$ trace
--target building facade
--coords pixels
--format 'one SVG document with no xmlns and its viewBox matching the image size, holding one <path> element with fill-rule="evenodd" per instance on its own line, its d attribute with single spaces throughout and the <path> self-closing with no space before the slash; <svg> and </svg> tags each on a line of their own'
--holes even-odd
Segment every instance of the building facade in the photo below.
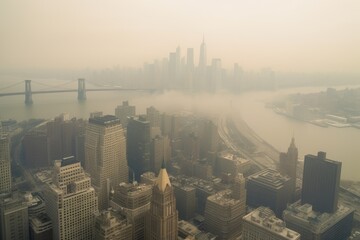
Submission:
<svg viewBox="0 0 360 240">
<path fill-rule="evenodd" d="M 136 110 L 135 106 L 130 106 L 128 101 L 123 101 L 122 105 L 117 106 L 115 110 L 115 116 L 120 119 L 120 121 L 123 127 L 124 128 L 126 129 L 128 122 L 128 118 L 136 115 Z"/>
<path fill-rule="evenodd" d="M 95 214 L 98 212 L 98 200 L 94 189 L 91 185 L 91 180 L 85 173 L 80 164 L 74 157 L 70 157 L 60 160 L 56 160 L 54 164 L 53 175 L 53 182 L 46 185 L 44 192 L 44 197 L 46 205 L 46 211 L 53 223 L 53 239 L 56 240 L 81 239 L 85 240 L 89 239 L 93 239 Z"/>
<path fill-rule="evenodd" d="M 0 193 L 6 193 L 11 191 L 11 170 L 10 151 L 10 140 L 8 136 L 6 135 L 1 135 L 0 133 Z"/>
<path fill-rule="evenodd" d="M 113 197 L 111 201 L 111 206 L 121 212 L 126 218 L 128 222 L 132 224 L 133 240 L 141 240 L 145 238 L 145 234 L 146 216 L 150 209 L 150 203 L 152 192 L 152 185 L 147 184 L 129 183 L 127 184 L 121 184 L 115 187 Z"/>
<path fill-rule="evenodd" d="M 279 169 L 280 173 L 284 175 L 288 175 L 290 177 L 291 185 L 292 196 L 292 200 L 296 200 L 295 199 L 296 181 L 297 177 L 296 173 L 297 171 L 298 153 L 298 150 L 295 144 L 295 140 L 293 137 L 287 152 L 286 153 L 282 152 L 280 153 L 279 164 Z"/>
<path fill-rule="evenodd" d="M 273 210 L 278 218 L 281 218 L 283 210 L 286 209 L 288 203 L 290 202 L 292 194 L 291 189 L 291 182 L 289 176 L 280 174 L 278 171 L 271 169 L 265 169 L 248 177 L 246 186 L 247 192 L 247 204 L 253 207 L 266 206 Z"/>
<path fill-rule="evenodd" d="M 178 240 L 178 212 L 176 209 L 176 201 L 172 185 L 171 184 L 164 163 L 159 173 L 156 185 L 153 187 L 151 203 L 150 210 L 147 220 L 146 231 L 146 239 L 151 240 Z"/>
<path fill-rule="evenodd" d="M 126 219 L 115 213 L 114 211 L 106 210 L 97 215 L 95 221 L 95 231 L 94 240 L 111 240 L 132 239 L 132 225 L 128 223 Z"/>
<path fill-rule="evenodd" d="M 332 213 L 336 211 L 338 204 L 338 194 L 340 186 L 341 162 L 326 159 L 326 152 L 319 152 L 317 156 L 311 155 L 309 154 L 305 156 L 304 165 L 303 178 L 301 200 L 301 204 L 311 204 L 314 210 L 320 212 L 325 212 Z"/>
<path fill-rule="evenodd" d="M 102 210 L 106 209 L 109 205 L 110 192 L 111 188 L 122 182 L 128 182 L 128 170 L 126 156 L 126 142 L 123 129 L 119 119 L 114 116 L 108 115 L 100 117 L 90 118 L 86 129 L 85 144 L 85 170 L 90 174 L 93 185 L 98 194 L 99 200 L 99 209 Z"/>
<path fill-rule="evenodd" d="M 23 201 L 23 197 L 18 193 L 14 193 L 10 194 L 4 194 L 0 195 L 0 240 L 29 240 L 29 231 L 28 212 L 28 208 L 27 203 Z"/>
<path fill-rule="evenodd" d="M 127 128 L 127 152 L 128 164 L 135 177 L 135 180 L 138 181 L 140 180 L 140 175 L 145 172 L 150 170 L 150 124 L 144 116 L 141 116 L 137 118 L 130 118 Z"/>
</svg>

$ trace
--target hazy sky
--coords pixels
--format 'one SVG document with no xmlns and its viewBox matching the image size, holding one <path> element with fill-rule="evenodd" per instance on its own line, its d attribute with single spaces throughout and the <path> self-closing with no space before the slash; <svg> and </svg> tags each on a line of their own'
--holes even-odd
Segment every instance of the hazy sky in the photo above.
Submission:
<svg viewBox="0 0 360 240">
<path fill-rule="evenodd" d="M 38 69 L 91 68 L 103 68 L 117 66 L 142 66 L 143 62 L 148 62 L 165 57 L 180 44 L 184 56 L 187 47 L 193 47 L 195 52 L 195 63 L 198 64 L 199 47 L 204 33 L 208 52 L 208 63 L 213 58 L 221 58 L 223 66 L 229 68 L 237 61 L 244 69 L 259 69 L 267 66 L 277 71 L 334 72 L 360 72 L 360 0 L 236 0 L 230 1 L 208 0 L 181 0 L 177 1 L 165 0 L 75 0 L 0 0 L 0 69 L 9 69 L 34 68 Z"/>
</svg>

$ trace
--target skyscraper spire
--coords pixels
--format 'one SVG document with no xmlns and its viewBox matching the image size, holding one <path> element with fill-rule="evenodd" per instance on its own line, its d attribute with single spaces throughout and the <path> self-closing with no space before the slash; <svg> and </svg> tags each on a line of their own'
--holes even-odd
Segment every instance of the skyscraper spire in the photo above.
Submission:
<svg viewBox="0 0 360 240">
<path fill-rule="evenodd" d="M 165 166 L 165 162 L 163 158 L 163 160 L 162 165 L 159 173 L 156 185 L 159 189 L 160 191 L 164 192 L 166 188 L 166 186 L 171 186 L 171 185 L 167 171 Z"/>
</svg>

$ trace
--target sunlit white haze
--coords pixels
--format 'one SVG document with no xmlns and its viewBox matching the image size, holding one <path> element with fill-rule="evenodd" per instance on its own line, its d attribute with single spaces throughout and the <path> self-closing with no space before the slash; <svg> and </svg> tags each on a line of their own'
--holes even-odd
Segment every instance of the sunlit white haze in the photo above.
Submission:
<svg viewBox="0 0 360 240">
<path fill-rule="evenodd" d="M 2 0 L 0 4 L 0 240 L 139 239 L 177 240 L 182 239 L 227 239 L 338 240 L 359 239 L 360 233 L 360 14 L 360 0 L 294 0 L 164 1 L 117 0 L 99 1 L 92 0 L 64 1 Z"/>
</svg>

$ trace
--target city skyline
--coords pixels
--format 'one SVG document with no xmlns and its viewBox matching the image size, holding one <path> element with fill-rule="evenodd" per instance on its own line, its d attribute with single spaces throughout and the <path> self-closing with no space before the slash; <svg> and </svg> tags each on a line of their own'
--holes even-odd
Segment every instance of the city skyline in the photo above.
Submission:
<svg viewBox="0 0 360 240">
<path fill-rule="evenodd" d="M 149 63 L 168 55 L 169 50 L 179 46 L 185 49 L 194 48 L 195 65 L 198 63 L 201 42 L 204 34 L 207 46 L 208 64 L 213 57 L 222 59 L 224 67 L 230 68 L 235 62 L 246 69 L 255 70 L 269 67 L 276 71 L 293 72 L 359 73 L 360 41 L 360 32 L 357 27 L 360 22 L 360 18 L 356 11 L 360 3 L 356 1 L 343 2 L 338 0 L 312 2 L 295 0 L 291 1 L 278 0 L 253 2 L 249 1 L 233 1 L 222 3 L 211 1 L 198 1 L 194 3 L 190 1 L 174 2 L 159 1 L 155 2 L 111 1 L 103 3 L 81 1 L 70 4 L 60 2 L 54 3 L 39 3 L 31 1 L 2 2 L 0 6 L 0 30 L 2 34 L 0 65 L 3 71 L 21 69 L 56 70 L 65 69 L 69 70 L 110 68 L 115 67 L 139 67 L 145 62 Z"/>
</svg>

